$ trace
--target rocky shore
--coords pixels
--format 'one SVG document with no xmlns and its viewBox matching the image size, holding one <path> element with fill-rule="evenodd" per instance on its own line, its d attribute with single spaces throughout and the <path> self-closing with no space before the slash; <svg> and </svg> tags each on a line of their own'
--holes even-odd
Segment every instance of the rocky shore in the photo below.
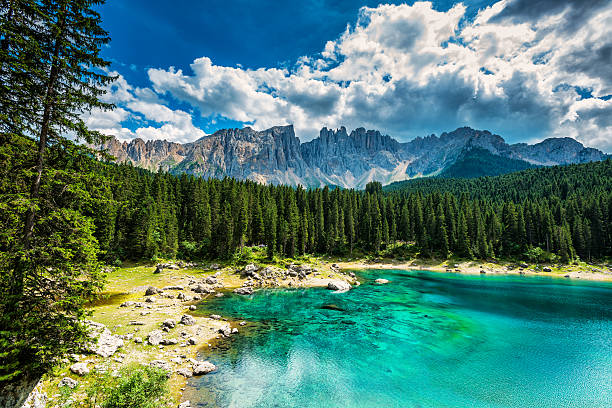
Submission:
<svg viewBox="0 0 612 408">
<path fill-rule="evenodd" d="M 146 364 L 162 368 L 168 372 L 171 395 L 177 406 L 184 408 L 190 407 L 189 401 L 182 401 L 182 393 L 188 378 L 224 369 L 206 360 L 208 352 L 215 342 L 239 334 L 248 322 L 229 320 L 216 314 L 206 315 L 198 311 L 198 304 L 216 296 L 226 296 L 230 292 L 248 297 L 260 288 L 325 287 L 335 290 L 347 290 L 359 284 L 354 275 L 342 272 L 337 264 L 291 264 L 285 267 L 252 263 L 242 267 L 223 267 L 217 264 L 201 265 L 177 262 L 161 264 L 114 269 L 109 275 L 105 294 L 91 306 L 92 315 L 88 323 L 91 329 L 92 343 L 81 354 L 73 355 L 52 373 L 46 374 L 37 389 L 35 397 L 26 403 L 25 408 L 59 407 L 71 402 L 74 404 L 86 397 L 85 390 L 96 376 L 108 373 L 114 376 L 120 375 L 121 368 L 133 364 Z"/>
</svg>

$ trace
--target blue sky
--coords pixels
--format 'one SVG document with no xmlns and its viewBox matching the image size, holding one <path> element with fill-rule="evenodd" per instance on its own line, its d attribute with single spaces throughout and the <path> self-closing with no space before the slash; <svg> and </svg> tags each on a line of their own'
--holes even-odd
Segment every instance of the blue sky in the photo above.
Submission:
<svg viewBox="0 0 612 408">
<path fill-rule="evenodd" d="M 295 1 L 249 0 L 202 1 L 112 0 L 100 8 L 104 26 L 113 39 L 102 55 L 113 62 L 111 69 L 122 77 L 107 97 L 119 107 L 112 113 L 94 112 L 88 120 L 91 126 L 126 140 L 135 137 L 189 142 L 220 128 L 248 125 L 257 128 L 293 123 L 301 140 L 315 138 L 320 127 L 371 127 L 402 140 L 451 130 L 464 125 L 491 130 L 512 142 L 535 141 L 552 136 L 571 136 L 590 146 L 612 152 L 611 91 L 612 7 L 606 0 L 519 0 L 416 3 L 342 0 Z"/>
</svg>

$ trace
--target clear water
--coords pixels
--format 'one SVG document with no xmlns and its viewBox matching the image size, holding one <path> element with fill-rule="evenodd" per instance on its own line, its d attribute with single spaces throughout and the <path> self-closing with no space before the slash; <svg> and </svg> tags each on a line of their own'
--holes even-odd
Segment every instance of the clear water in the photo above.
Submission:
<svg viewBox="0 0 612 408">
<path fill-rule="evenodd" d="M 288 290 L 262 290 L 250 297 L 228 296 L 203 304 L 206 309 L 236 319 L 248 320 L 251 324 L 230 342 L 203 356 L 219 366 L 218 372 L 191 381 L 185 395 L 194 406 L 217 407 L 612 407 L 612 284 L 545 278 L 509 276 L 472 276 L 414 271 L 362 271 L 365 284 L 341 295 L 324 289 Z M 376 285 L 372 280 L 379 277 L 392 280 L 388 285 Z M 324 309 L 327 304 L 343 310 Z"/>
</svg>

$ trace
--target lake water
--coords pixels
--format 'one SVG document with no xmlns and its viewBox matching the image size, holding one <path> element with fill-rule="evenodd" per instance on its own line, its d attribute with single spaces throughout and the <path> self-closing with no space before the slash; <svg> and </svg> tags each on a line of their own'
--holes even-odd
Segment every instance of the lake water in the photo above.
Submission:
<svg viewBox="0 0 612 408">
<path fill-rule="evenodd" d="M 525 407 L 610 407 L 612 403 L 612 284 L 538 277 L 502 276 L 474 276 L 416 271 L 359 271 L 364 284 L 346 293 L 333 293 L 325 289 L 262 290 L 249 297 L 230 295 L 203 303 L 207 311 L 250 322 L 245 330 L 203 357 L 218 365 L 219 372 L 191 380 L 185 395 L 194 406 L 213 407 Z M 372 281 L 379 277 L 390 279 L 390 284 L 377 285 Z"/>
</svg>

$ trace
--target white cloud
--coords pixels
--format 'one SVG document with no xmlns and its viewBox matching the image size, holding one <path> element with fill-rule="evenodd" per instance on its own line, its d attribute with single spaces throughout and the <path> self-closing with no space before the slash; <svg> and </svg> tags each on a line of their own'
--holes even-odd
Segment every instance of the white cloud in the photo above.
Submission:
<svg viewBox="0 0 612 408">
<path fill-rule="evenodd" d="M 612 94 L 612 72 L 610 68 L 612 49 L 612 5 L 596 0 L 597 13 L 588 10 L 588 2 L 573 0 L 563 7 L 532 7 L 524 0 L 503 0 L 482 10 L 471 20 L 465 18 L 466 7 L 459 3 L 446 12 L 436 11 L 429 2 L 418 2 L 413 5 L 381 5 L 375 8 L 362 8 L 358 21 L 335 40 L 328 41 L 319 55 L 301 57 L 291 69 L 263 68 L 255 70 L 215 65 L 208 57 L 197 58 L 191 65 L 189 74 L 173 67 L 148 70 L 151 88 L 132 88 L 122 77 L 108 97 L 124 109 L 117 116 L 103 115 L 93 123 L 121 133 L 124 129 L 113 125 L 141 114 L 146 124 L 130 133 L 134 136 L 184 141 L 200 138 L 203 133 L 193 126 L 190 113 L 170 109 L 163 100 L 175 100 L 192 106 L 210 124 L 223 117 L 247 123 L 259 129 L 281 124 L 294 123 L 297 135 L 304 139 L 315 137 L 321 127 L 364 126 L 377 129 L 401 139 L 453 129 L 464 125 L 491 130 L 516 141 L 551 136 L 570 136 L 595 147 L 612 150 L 609 101 L 593 98 L 581 99 L 576 87 L 590 90 L 595 97 Z"/>
</svg>

